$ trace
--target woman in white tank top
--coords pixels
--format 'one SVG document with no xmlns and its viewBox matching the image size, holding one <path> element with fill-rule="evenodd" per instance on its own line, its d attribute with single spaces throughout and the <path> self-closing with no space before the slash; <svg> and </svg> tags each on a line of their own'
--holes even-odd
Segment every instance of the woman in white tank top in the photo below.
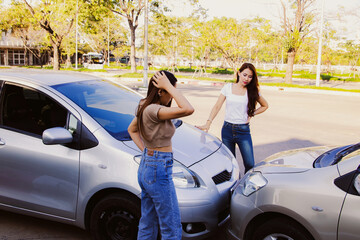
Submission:
<svg viewBox="0 0 360 240">
<path fill-rule="evenodd" d="M 268 104 L 264 97 L 259 94 L 259 87 L 257 75 L 255 67 L 250 63 L 244 63 L 237 73 L 237 78 L 236 83 L 228 83 L 221 89 L 221 93 L 211 112 L 206 124 L 197 127 L 205 131 L 208 131 L 213 120 L 217 115 L 226 99 L 226 108 L 224 122 L 222 129 L 222 140 L 223 142 L 235 156 L 235 147 L 237 143 L 240 150 L 244 164 L 245 169 L 245 173 L 254 166 L 254 161 L 253 146 L 250 131 L 249 123 L 251 118 L 267 110 Z M 260 103 L 260 107 L 256 108 L 256 103 Z"/>
</svg>

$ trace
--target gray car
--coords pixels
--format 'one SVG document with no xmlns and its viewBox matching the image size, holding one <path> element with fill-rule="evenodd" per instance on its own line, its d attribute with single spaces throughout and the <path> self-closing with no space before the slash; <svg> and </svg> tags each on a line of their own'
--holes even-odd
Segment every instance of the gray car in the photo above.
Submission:
<svg viewBox="0 0 360 240">
<path fill-rule="evenodd" d="M 0 71 L 0 208 L 6 210 L 74 225 L 89 230 L 93 239 L 135 239 L 140 215 L 140 190 L 137 179 L 137 173 L 141 152 L 131 140 L 126 128 L 134 117 L 135 109 L 142 96 L 124 86 L 86 74 L 46 71 L 23 71 Z M 183 239 L 202 239 L 212 234 L 229 216 L 230 189 L 238 179 L 239 168 L 234 157 L 229 151 L 217 138 L 179 120 L 175 120 L 176 132 L 173 138 L 174 163 L 173 176 L 180 207 L 183 230 Z"/>
<path fill-rule="evenodd" d="M 231 239 L 256 240 L 351 240 L 360 239 L 360 167 L 360 144 L 338 147 L 317 147 L 293 150 L 279 153 L 269 157 L 258 164 L 241 179 L 234 188 L 231 201 L 231 222 L 228 227 L 228 234 Z"/>
</svg>

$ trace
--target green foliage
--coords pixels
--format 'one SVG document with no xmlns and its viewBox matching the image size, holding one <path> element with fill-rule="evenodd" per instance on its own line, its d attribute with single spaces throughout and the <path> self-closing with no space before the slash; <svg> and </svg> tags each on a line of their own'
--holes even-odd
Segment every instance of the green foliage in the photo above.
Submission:
<svg viewBox="0 0 360 240">
<path fill-rule="evenodd" d="M 83 72 L 107 72 L 106 70 L 102 69 L 93 69 L 81 68 L 77 69 L 71 68 L 63 68 L 62 70 L 72 71 Z"/>
<path fill-rule="evenodd" d="M 113 77 L 124 78 L 142 78 L 143 76 L 143 74 L 141 73 L 125 73 L 120 75 L 116 75 Z"/>
<path fill-rule="evenodd" d="M 214 68 L 216 69 L 212 70 L 212 73 L 215 74 L 226 74 L 233 75 L 234 73 L 234 71 L 226 69 Z"/>
<path fill-rule="evenodd" d="M 22 68 L 35 69 L 53 69 L 53 66 L 47 66 L 49 65 L 45 66 L 42 66 L 44 67 L 38 66 L 18 66 Z"/>
<path fill-rule="evenodd" d="M 285 47 L 286 52 L 296 52 L 299 48 L 300 47 L 302 38 L 301 39 L 300 32 L 297 30 L 296 30 L 292 32 L 287 32 L 284 37 L 283 39 L 284 43 L 284 49 Z"/>
<path fill-rule="evenodd" d="M 296 50 L 295 63 L 306 64 L 316 64 L 318 37 L 315 33 L 309 34 L 314 18 L 311 12 L 303 14 L 303 27 L 298 29 L 292 21 L 288 26 L 290 31 L 275 31 L 279 26 L 272 25 L 270 21 L 258 17 L 251 19 L 238 20 L 231 18 L 217 18 L 209 20 L 205 19 L 197 0 L 183 0 L 194 5 L 194 13 L 198 17 L 174 17 L 168 16 L 168 2 L 164 0 L 150 0 L 150 7 L 153 14 L 149 14 L 149 57 L 156 55 L 165 56 L 167 65 L 166 69 L 171 68 L 173 64 L 178 65 L 184 59 L 192 62 L 192 68 L 184 67 L 178 67 L 180 72 L 186 72 L 193 73 L 197 67 L 204 66 L 206 73 L 219 74 L 233 74 L 243 61 L 248 61 L 252 62 L 279 63 L 284 56 L 286 62 L 286 52 Z M 75 27 L 74 23 L 76 8 L 76 0 L 41 2 L 30 2 L 35 15 L 24 4 L 24 0 L 16 0 L 8 7 L 0 9 L 0 27 L 5 30 L 10 29 L 25 41 L 29 39 L 37 44 L 43 53 L 48 49 L 54 50 L 54 45 L 50 46 L 51 41 L 55 41 L 64 54 L 71 56 L 75 51 Z M 82 38 L 86 38 L 86 44 L 78 42 L 78 53 L 86 53 L 90 51 L 104 52 L 106 57 L 109 49 L 117 58 L 130 54 L 130 29 L 123 27 L 123 23 L 128 23 L 128 15 L 133 11 L 136 17 L 136 11 L 142 11 L 141 1 L 101 0 L 103 1 L 79 1 L 78 17 L 79 21 L 79 29 Z M 339 36 L 329 22 L 325 24 L 322 63 L 329 66 L 337 64 L 359 66 L 360 45 L 353 41 L 349 41 L 332 49 L 330 42 Z M 320 76 L 325 80 L 343 80 L 350 81 L 349 75 L 343 76 L 336 76 L 331 72 Z M 284 77 L 284 72 L 258 72 L 262 76 Z M 47 22 L 55 34 L 46 33 L 40 29 L 40 24 Z M 313 74 L 294 72 L 294 77 L 315 79 Z M 296 13 L 297 1 L 291 0 L 291 5 L 287 5 L 289 13 Z M 214 70 L 208 67 L 210 61 L 217 61 L 219 68 Z M 116 65 L 111 68 L 128 69 L 130 66 Z M 107 48 L 109 27 L 110 49 Z M 120 9 L 123 2 L 128 9 Z M 230 65 L 229 69 L 221 68 Z M 352 75 L 354 82 L 357 77 Z M 143 69 L 139 65 L 136 69 Z M 142 46 L 136 50 L 142 50 Z"/>
<path fill-rule="evenodd" d="M 344 52 L 344 56 L 347 60 L 348 59 L 350 65 L 355 66 L 360 64 L 360 44 L 356 44 L 353 40 L 348 40 L 350 41 L 347 41 L 343 44 L 342 45 L 346 50 L 345 54 Z"/>
<path fill-rule="evenodd" d="M 336 88 L 326 87 L 322 87 L 308 86 L 310 85 L 304 86 L 295 84 L 279 83 L 260 83 L 260 85 L 269 86 L 279 87 L 282 88 L 282 87 L 295 88 L 311 89 L 322 90 L 338 91 L 345 92 L 353 92 L 360 93 L 360 90 L 356 89 L 346 89 Z"/>
</svg>

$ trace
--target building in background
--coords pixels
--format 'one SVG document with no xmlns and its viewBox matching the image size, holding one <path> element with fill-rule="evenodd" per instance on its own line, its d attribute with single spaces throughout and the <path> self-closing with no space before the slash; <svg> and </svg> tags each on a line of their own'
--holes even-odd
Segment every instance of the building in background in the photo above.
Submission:
<svg viewBox="0 0 360 240">
<path fill-rule="evenodd" d="M 22 40 L 13 36 L 9 33 L 2 32 L 0 40 L 0 66 L 19 66 L 30 65 L 28 66 L 35 65 L 44 65 L 48 63 L 50 58 L 48 54 L 41 54 L 41 56 L 35 56 L 33 52 L 39 53 L 39 47 L 34 44 L 31 41 L 27 43 L 27 47 Z"/>
</svg>

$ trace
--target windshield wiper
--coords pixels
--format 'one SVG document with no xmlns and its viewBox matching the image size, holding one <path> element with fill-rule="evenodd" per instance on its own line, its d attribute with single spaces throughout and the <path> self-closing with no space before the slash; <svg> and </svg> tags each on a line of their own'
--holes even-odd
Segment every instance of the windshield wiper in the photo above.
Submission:
<svg viewBox="0 0 360 240">
<path fill-rule="evenodd" d="M 342 150 L 336 154 L 334 160 L 333 164 L 337 164 L 343 157 L 359 149 L 360 149 L 360 143 L 358 143 L 353 145 L 352 145 Z"/>
</svg>

